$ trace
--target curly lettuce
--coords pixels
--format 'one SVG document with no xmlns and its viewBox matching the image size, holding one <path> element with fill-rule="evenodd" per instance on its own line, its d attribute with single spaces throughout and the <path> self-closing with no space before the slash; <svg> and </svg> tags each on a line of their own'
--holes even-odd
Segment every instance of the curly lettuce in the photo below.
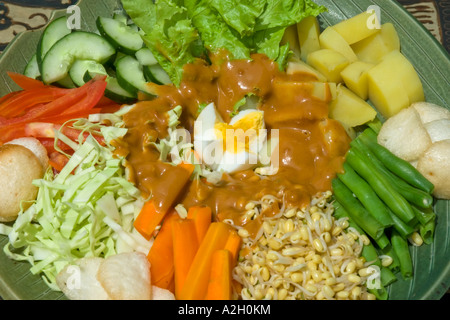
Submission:
<svg viewBox="0 0 450 320">
<path fill-rule="evenodd" d="M 285 67 L 286 62 L 291 52 L 287 44 L 282 45 L 281 41 L 285 32 L 288 27 L 297 23 L 309 16 L 316 16 L 325 11 L 325 7 L 317 5 L 311 0 L 159 0 L 122 0 L 122 5 L 129 16 L 142 31 L 142 37 L 147 46 L 154 54 L 159 63 L 166 70 L 175 86 L 181 82 L 184 64 L 193 62 L 197 57 L 205 57 L 205 53 L 213 53 L 226 49 L 231 59 L 250 59 L 251 53 L 263 53 L 273 60 L 277 61 L 281 68 Z"/>
</svg>

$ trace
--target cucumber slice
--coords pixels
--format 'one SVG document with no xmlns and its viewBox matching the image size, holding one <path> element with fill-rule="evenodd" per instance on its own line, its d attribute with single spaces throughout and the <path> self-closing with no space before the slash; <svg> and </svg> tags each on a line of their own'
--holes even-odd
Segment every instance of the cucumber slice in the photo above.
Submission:
<svg viewBox="0 0 450 320">
<path fill-rule="evenodd" d="M 27 64 L 24 71 L 24 75 L 31 78 L 35 79 L 39 78 L 41 74 L 40 73 L 39 67 L 37 61 L 37 56 L 35 53 L 33 56 Z"/>
<path fill-rule="evenodd" d="M 105 69 L 105 73 L 99 72 L 100 73 L 87 71 L 84 77 L 84 81 L 86 82 L 92 79 L 95 75 L 100 74 L 107 74 L 106 80 L 107 84 L 105 91 L 105 96 L 111 99 L 116 102 L 125 104 L 132 103 L 136 100 L 136 96 L 132 93 L 129 92 L 122 88 L 115 77 L 108 75 Z"/>
<path fill-rule="evenodd" d="M 86 83 L 84 79 L 86 72 L 92 72 L 102 74 L 107 74 L 105 67 L 101 64 L 93 60 L 76 60 L 73 64 L 69 71 L 69 75 L 75 85 L 79 87 Z"/>
<path fill-rule="evenodd" d="M 56 84 L 61 87 L 70 89 L 75 88 L 76 88 L 76 86 L 73 82 L 69 75 L 66 75 L 65 77 L 57 81 Z"/>
<path fill-rule="evenodd" d="M 113 62 L 114 67 L 115 67 L 118 61 L 125 56 L 126 56 L 128 55 L 124 53 L 119 51 L 119 53 L 118 51 L 115 57 L 114 64 Z"/>
<path fill-rule="evenodd" d="M 131 56 L 125 56 L 116 62 L 116 71 L 117 79 L 121 87 L 135 95 L 140 91 L 154 96 L 154 93 L 150 91 L 149 87 L 147 86 L 147 82 L 144 76 L 143 69 L 142 65 L 135 58 Z"/>
<path fill-rule="evenodd" d="M 121 22 L 125 24 L 129 23 L 128 22 L 128 18 L 126 14 L 122 11 L 118 12 L 115 12 L 113 15 L 113 19 Z"/>
<path fill-rule="evenodd" d="M 119 103 L 129 104 L 133 103 L 136 99 L 136 96 L 122 88 L 119 83 L 117 79 L 117 78 L 112 77 L 108 77 L 107 80 L 107 86 L 105 90 L 105 95 L 109 98 Z"/>
<path fill-rule="evenodd" d="M 164 85 L 172 84 L 172 82 L 169 76 L 163 68 L 158 64 L 155 65 L 145 66 L 144 67 L 144 74 L 148 81 L 149 81 L 153 82 L 157 84 Z"/>
<path fill-rule="evenodd" d="M 102 17 L 98 17 L 96 23 L 97 23 L 97 27 L 101 35 L 107 39 L 117 50 L 131 55 L 143 47 L 144 43 L 140 35 L 136 30 L 119 20 L 111 18 Z"/>
<path fill-rule="evenodd" d="M 107 40 L 94 33 L 80 31 L 76 31 L 67 35 L 55 43 L 45 56 L 42 65 L 42 78 L 45 83 L 53 83 L 67 76 L 70 69 L 75 60 L 93 60 L 103 64 L 116 53 L 115 49 Z"/>
<path fill-rule="evenodd" d="M 141 65 L 145 66 L 154 65 L 158 63 L 151 50 L 145 47 L 137 51 L 135 54 L 136 59 L 138 60 Z"/>
<path fill-rule="evenodd" d="M 36 57 L 39 68 L 42 74 L 42 63 L 46 54 L 55 43 L 62 38 L 73 31 L 67 27 L 67 18 L 64 16 L 56 19 L 51 22 L 45 29 L 38 43 Z"/>
</svg>

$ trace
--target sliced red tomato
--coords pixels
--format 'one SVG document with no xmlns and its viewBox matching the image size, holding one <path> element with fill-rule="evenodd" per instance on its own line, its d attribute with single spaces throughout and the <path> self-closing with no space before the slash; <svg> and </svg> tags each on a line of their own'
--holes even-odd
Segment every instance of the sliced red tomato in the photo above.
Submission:
<svg viewBox="0 0 450 320">
<path fill-rule="evenodd" d="M 0 105 L 1 105 L 6 101 L 13 98 L 13 97 L 17 95 L 22 91 L 16 91 L 9 93 L 0 98 Z"/>
<path fill-rule="evenodd" d="M 57 99 L 63 96 L 69 92 L 68 89 L 55 88 L 51 87 L 45 87 L 45 88 L 26 90 L 21 91 L 1 103 L 0 104 L 0 112 L 1 116 L 6 118 L 22 116 L 26 111 L 32 108 L 36 105 L 44 103 L 48 103 Z"/>
<path fill-rule="evenodd" d="M 58 124 L 62 124 L 73 119 L 86 118 L 88 118 L 90 114 L 99 113 L 103 111 L 99 108 L 93 108 L 88 111 L 84 112 L 66 114 L 62 115 L 54 115 L 46 117 L 45 116 L 40 118 L 39 117 L 39 121 L 44 122 L 48 122 Z"/>
<path fill-rule="evenodd" d="M 20 87 L 25 90 L 40 88 L 46 87 L 47 85 L 40 81 L 26 76 L 15 72 L 7 72 L 8 76 Z"/>
<path fill-rule="evenodd" d="M 23 137 L 27 136 L 25 134 L 25 129 L 23 124 L 15 124 L 17 125 L 4 126 L 0 126 L 0 141 L 3 143 L 10 141 L 17 138 Z"/>
<path fill-rule="evenodd" d="M 56 151 L 54 152 L 49 153 L 49 164 L 58 172 L 60 172 L 62 170 L 69 160 L 66 156 Z"/>
<path fill-rule="evenodd" d="M 69 138 L 74 141 L 78 141 L 81 133 L 81 130 L 80 130 L 66 126 L 62 126 L 58 124 L 51 123 L 37 122 L 33 122 L 25 124 L 25 129 L 24 131 L 27 136 L 38 138 L 55 138 L 54 130 L 60 130 L 63 134 Z M 101 136 L 93 134 L 93 136 L 100 144 L 104 145 L 105 143 L 104 138 Z M 83 135 L 85 139 L 90 133 L 85 133 Z"/>
<path fill-rule="evenodd" d="M 53 152 L 58 152 L 55 146 L 55 142 L 54 138 L 35 138 L 40 141 L 42 145 L 46 148 L 48 154 L 50 154 Z M 66 144 L 59 140 L 58 139 L 57 144 L 58 150 L 61 150 L 67 153 L 71 153 L 73 150 Z"/>
<path fill-rule="evenodd" d="M 95 107 L 103 96 L 107 85 L 106 81 L 102 80 L 97 80 L 90 83 L 88 93 L 85 97 L 73 105 L 64 110 L 61 114 L 63 115 L 72 113 L 85 112 Z"/>
<path fill-rule="evenodd" d="M 49 85 L 45 85 L 41 82 L 15 73 L 9 73 L 13 80 L 25 90 L 5 95 L 0 101 L 0 142 L 5 142 L 22 136 L 33 136 L 42 139 L 54 139 L 53 129 L 59 130 L 62 124 L 73 119 L 86 118 L 90 114 L 104 112 L 108 110 L 118 111 L 121 107 L 103 95 L 106 88 L 106 77 L 96 77 L 81 87 L 73 89 L 63 89 Z M 77 140 L 81 131 L 64 126 L 61 131 L 72 140 Z M 102 137 L 95 136 L 99 143 L 105 144 Z"/>
<path fill-rule="evenodd" d="M 67 93 L 47 103 L 43 103 L 35 105 L 21 116 L 10 118 L 0 118 L 0 124 L 5 126 L 12 125 L 19 123 L 25 123 L 37 120 L 44 117 L 64 114 L 65 113 L 86 112 L 93 108 L 96 105 L 103 94 L 106 87 L 106 83 L 105 78 L 92 80 L 81 87 L 73 89 L 69 89 Z"/>
</svg>

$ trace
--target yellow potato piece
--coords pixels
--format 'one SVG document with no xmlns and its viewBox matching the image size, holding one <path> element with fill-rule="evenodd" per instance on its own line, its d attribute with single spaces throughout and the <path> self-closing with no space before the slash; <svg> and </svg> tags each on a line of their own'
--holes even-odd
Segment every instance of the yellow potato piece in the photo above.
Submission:
<svg viewBox="0 0 450 320">
<path fill-rule="evenodd" d="M 331 119 L 337 120 L 343 124 L 347 128 L 352 128 L 366 123 L 372 120 L 376 117 L 377 113 L 369 104 L 343 85 L 337 86 L 337 98 L 330 103 L 329 115 Z"/>
<path fill-rule="evenodd" d="M 292 75 L 298 73 L 302 73 L 308 76 L 310 76 L 317 79 L 317 81 L 323 82 L 327 81 L 326 77 L 309 65 L 301 60 L 292 60 L 290 61 L 289 61 L 286 68 L 286 72 L 288 75 Z"/>
<path fill-rule="evenodd" d="M 389 118 L 393 116 L 403 109 L 411 105 L 412 103 L 425 100 L 424 93 L 421 81 L 413 66 L 404 55 L 397 51 L 392 51 L 377 65 L 368 71 L 369 98 L 377 109 L 385 118 Z"/>
<path fill-rule="evenodd" d="M 340 83 L 344 81 L 341 76 L 341 72 L 348 66 L 350 62 L 345 56 L 338 52 L 334 50 L 330 49 L 323 49 L 310 53 L 307 58 L 307 63 L 317 70 L 326 77 L 329 82 Z"/>
<path fill-rule="evenodd" d="M 301 55 L 299 40 L 297 29 L 297 25 L 290 25 L 286 30 L 282 39 L 281 44 L 284 45 L 288 43 L 290 48 L 297 57 L 300 57 Z"/>
<path fill-rule="evenodd" d="M 352 45 L 352 48 L 359 60 L 370 63 L 376 64 L 380 62 L 387 54 L 395 50 L 400 51 L 400 41 L 396 30 L 393 24 L 389 23 L 386 23 L 381 26 L 381 31 L 367 38 Z"/>
<path fill-rule="evenodd" d="M 301 54 L 301 60 L 306 61 L 309 54 L 320 49 L 320 41 L 319 43 L 320 30 L 319 23 L 316 17 L 312 16 L 309 16 L 300 21 L 297 25 L 297 29 Z"/>
<path fill-rule="evenodd" d="M 332 27 L 327 27 L 321 34 L 319 37 L 320 45 L 322 49 L 331 49 L 336 51 L 342 54 L 351 62 L 357 61 L 358 59 L 356 55 L 351 47 L 341 35 Z"/>
<path fill-rule="evenodd" d="M 380 23 L 375 13 L 369 12 L 364 12 L 360 14 L 336 24 L 333 28 L 343 37 L 348 44 L 353 44 L 371 36 L 379 31 L 378 27 Z"/>
<path fill-rule="evenodd" d="M 411 63 L 403 54 L 398 51 L 394 51 L 386 55 L 382 62 L 393 68 L 392 72 L 399 80 L 408 96 L 411 104 L 424 101 L 425 97 L 422 83 L 418 74 L 414 67 Z"/>
<path fill-rule="evenodd" d="M 330 90 L 331 94 L 331 98 L 332 100 L 336 99 L 337 95 L 337 86 L 338 86 L 337 84 L 332 82 L 328 82 L 328 83 Z"/>
<path fill-rule="evenodd" d="M 361 61 L 357 61 L 352 63 L 344 69 L 341 73 L 341 75 L 346 86 L 348 88 L 361 98 L 361 99 L 366 100 L 368 99 L 368 81 L 367 72 L 375 65 Z"/>
<path fill-rule="evenodd" d="M 368 93 L 369 99 L 384 118 L 389 118 L 393 116 L 403 109 L 410 105 L 409 99 L 406 93 L 398 83 L 398 80 L 390 72 L 379 67 L 373 67 L 368 73 Z"/>
<path fill-rule="evenodd" d="M 328 83 L 318 82 L 313 82 L 312 85 L 313 86 L 312 91 L 312 96 L 317 98 L 325 102 L 330 102 L 333 96 L 332 93 L 330 86 Z"/>
</svg>

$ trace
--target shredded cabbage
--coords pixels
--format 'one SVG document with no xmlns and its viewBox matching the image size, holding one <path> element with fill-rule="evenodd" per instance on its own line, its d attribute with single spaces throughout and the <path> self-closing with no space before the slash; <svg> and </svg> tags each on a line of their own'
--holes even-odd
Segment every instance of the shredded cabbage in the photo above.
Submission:
<svg viewBox="0 0 450 320">
<path fill-rule="evenodd" d="M 62 171 L 55 176 L 50 168 L 43 178 L 33 182 L 39 189 L 36 201 L 26 210 L 21 212 L 12 226 L 0 225 L 0 234 L 6 234 L 9 240 L 3 249 L 7 256 L 18 261 L 28 261 L 31 265 L 31 273 L 40 274 L 51 289 L 60 291 L 56 283 L 56 276 L 67 264 L 83 257 L 107 257 L 121 252 L 136 251 L 148 253 L 151 243 L 134 230 L 133 222 L 143 205 L 139 190 L 125 178 L 125 170 L 120 159 L 113 156 L 113 150 L 109 144 L 111 140 L 125 134 L 127 129 L 113 126 L 101 126 L 85 120 L 76 125 L 83 127 L 88 131 L 93 128 L 102 133 L 108 145 L 103 147 L 90 134 L 83 143 L 72 143 L 75 151 Z M 58 131 L 57 138 L 66 141 L 67 137 Z"/>
</svg>

